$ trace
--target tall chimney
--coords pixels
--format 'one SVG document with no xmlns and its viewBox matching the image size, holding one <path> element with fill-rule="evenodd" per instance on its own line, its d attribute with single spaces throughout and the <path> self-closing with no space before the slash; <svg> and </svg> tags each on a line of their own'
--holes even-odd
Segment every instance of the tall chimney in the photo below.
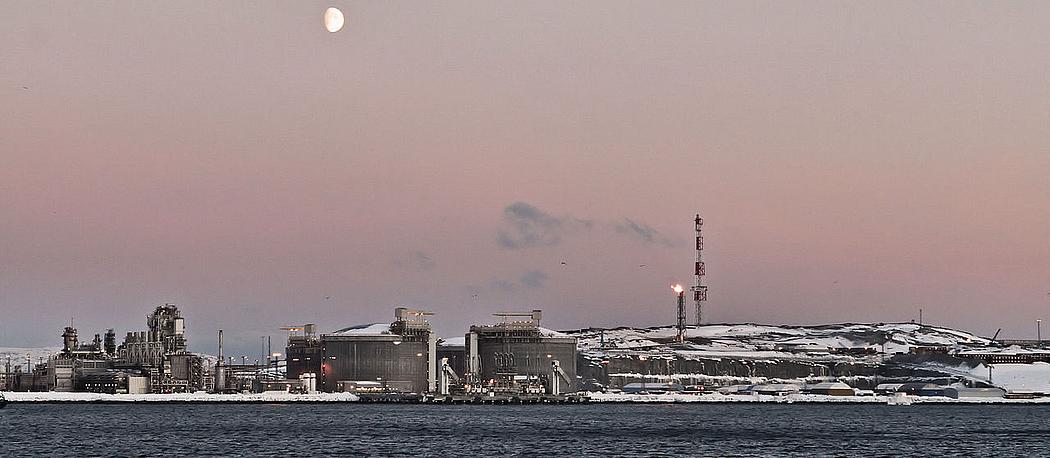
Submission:
<svg viewBox="0 0 1050 458">
<path fill-rule="evenodd" d="M 222 331 L 221 328 L 218 332 L 218 359 L 215 366 L 214 381 L 214 391 L 221 392 L 225 389 L 225 372 L 222 345 Z"/>
</svg>

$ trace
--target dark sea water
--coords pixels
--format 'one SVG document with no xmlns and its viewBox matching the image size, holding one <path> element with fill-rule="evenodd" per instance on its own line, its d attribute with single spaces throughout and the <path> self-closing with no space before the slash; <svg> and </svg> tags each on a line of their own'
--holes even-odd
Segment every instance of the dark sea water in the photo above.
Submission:
<svg viewBox="0 0 1050 458">
<path fill-rule="evenodd" d="M 435 456 L 943 456 L 1050 456 L 1050 406 L 967 405 L 914 405 L 910 406 L 782 404 L 554 405 L 494 406 L 334 404 L 232 405 L 115 405 L 111 404 L 51 405 L 14 404 L 0 410 L 0 456 L 189 456 L 200 455 L 285 456 L 349 455 L 356 456 L 424 455 Z"/>
</svg>

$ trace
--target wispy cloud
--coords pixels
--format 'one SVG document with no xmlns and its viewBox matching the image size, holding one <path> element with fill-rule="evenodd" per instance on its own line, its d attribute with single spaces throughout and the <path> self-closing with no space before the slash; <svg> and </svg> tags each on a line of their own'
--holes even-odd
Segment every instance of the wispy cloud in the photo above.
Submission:
<svg viewBox="0 0 1050 458">
<path fill-rule="evenodd" d="M 567 232 L 591 228 L 592 222 L 569 216 L 557 217 L 542 211 L 526 202 L 516 202 L 504 208 L 504 217 L 510 228 L 497 230 L 497 241 L 500 246 L 507 249 L 517 249 L 540 246 L 553 246 L 560 243 L 562 236 Z"/>
<path fill-rule="evenodd" d="M 417 250 L 409 253 L 401 259 L 396 260 L 395 263 L 398 267 L 405 269 L 410 269 L 422 271 L 427 271 L 432 269 L 435 267 L 435 263 L 431 256 L 425 252 Z"/>
<path fill-rule="evenodd" d="M 674 244 L 671 240 L 665 237 L 658 231 L 647 224 L 637 222 L 625 217 L 622 223 L 615 224 L 615 231 L 646 243 L 653 243 L 668 246 L 673 246 Z"/>
<path fill-rule="evenodd" d="M 570 234 L 594 231 L 614 232 L 644 243 L 670 247 L 676 245 L 674 241 L 647 224 L 626 218 L 619 222 L 604 223 L 570 215 L 555 216 L 525 202 L 516 202 L 504 208 L 505 227 L 497 230 L 496 241 L 501 248 L 514 250 L 535 247 L 546 247 L 558 245 L 564 238 Z"/>
<path fill-rule="evenodd" d="M 532 288 L 542 288 L 549 277 L 546 273 L 538 270 L 531 270 L 522 275 L 520 282 L 527 287 Z"/>
<path fill-rule="evenodd" d="M 515 290 L 517 286 L 514 282 L 502 279 L 496 279 L 489 282 L 490 287 L 496 290 L 503 292 L 510 292 Z"/>
<path fill-rule="evenodd" d="M 466 286 L 465 290 L 470 292 L 473 298 L 476 298 L 479 294 L 485 298 L 485 292 L 512 293 L 520 292 L 527 289 L 541 289 L 545 287 L 550 277 L 547 273 L 539 270 L 528 270 L 521 274 L 517 279 L 501 278 L 494 278 L 489 280 L 484 287 L 480 287 L 473 285 Z"/>
</svg>

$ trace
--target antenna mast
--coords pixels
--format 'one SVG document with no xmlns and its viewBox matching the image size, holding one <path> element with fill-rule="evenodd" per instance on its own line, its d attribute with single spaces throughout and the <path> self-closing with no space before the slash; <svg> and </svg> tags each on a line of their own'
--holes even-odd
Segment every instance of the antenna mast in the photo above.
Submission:
<svg viewBox="0 0 1050 458">
<path fill-rule="evenodd" d="M 696 214 L 695 221 L 695 254 L 695 281 L 694 285 L 691 289 L 694 294 L 694 300 L 696 312 L 696 321 L 695 323 L 698 327 L 702 321 L 702 309 L 703 303 L 707 301 L 707 287 L 704 283 L 705 270 L 705 266 L 702 255 L 703 247 L 703 242 L 702 229 L 703 221 L 699 214 Z"/>
</svg>

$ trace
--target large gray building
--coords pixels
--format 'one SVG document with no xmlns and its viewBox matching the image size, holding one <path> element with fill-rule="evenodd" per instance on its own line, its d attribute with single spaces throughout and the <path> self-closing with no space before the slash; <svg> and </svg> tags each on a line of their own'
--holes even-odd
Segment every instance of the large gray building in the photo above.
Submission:
<svg viewBox="0 0 1050 458">
<path fill-rule="evenodd" d="M 490 325 L 473 325 L 465 337 L 465 349 L 467 356 L 467 378 L 484 386 L 503 391 L 522 391 L 522 385 L 541 385 L 549 392 L 568 392 L 576 389 L 576 338 L 539 326 L 541 310 L 525 313 L 496 313 L 504 321 Z"/>
<path fill-rule="evenodd" d="M 323 391 L 338 391 L 341 386 L 355 386 L 367 381 L 369 385 L 379 385 L 388 391 L 422 393 L 433 391 L 435 383 L 436 359 L 436 337 L 432 334 L 429 322 L 424 318 L 431 314 L 399 307 L 395 311 L 395 321 L 389 324 L 379 323 L 348 327 L 329 334 L 314 337 L 310 334 L 290 337 L 287 349 L 287 378 L 296 380 L 303 374 L 316 373 L 319 387 Z"/>
<path fill-rule="evenodd" d="M 315 374 L 319 390 L 331 392 L 347 389 L 380 390 L 384 392 L 460 394 L 497 393 L 512 396 L 568 393 L 576 389 L 577 355 L 576 338 L 538 326 L 541 316 L 540 310 L 524 313 L 499 313 L 502 323 L 472 326 L 463 339 L 448 339 L 440 345 L 425 317 L 431 313 L 397 308 L 394 323 L 376 323 L 349 327 L 327 334 L 315 335 L 312 325 L 284 328 L 291 331 L 287 348 L 287 379 L 295 380 Z"/>
</svg>

